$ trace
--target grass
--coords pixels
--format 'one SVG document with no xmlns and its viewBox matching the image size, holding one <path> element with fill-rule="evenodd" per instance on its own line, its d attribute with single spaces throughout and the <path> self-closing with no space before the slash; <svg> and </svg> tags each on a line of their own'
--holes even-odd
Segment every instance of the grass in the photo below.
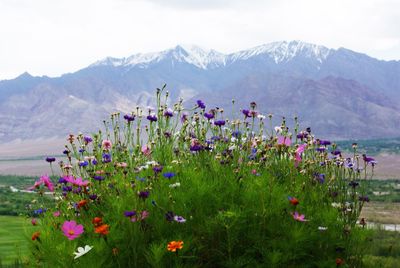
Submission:
<svg viewBox="0 0 400 268">
<path fill-rule="evenodd" d="M 4 265 L 13 264 L 17 260 L 23 260 L 28 253 L 27 233 L 31 228 L 29 224 L 29 219 L 24 217 L 6 216 L 0 216 L 0 263 Z"/>
</svg>

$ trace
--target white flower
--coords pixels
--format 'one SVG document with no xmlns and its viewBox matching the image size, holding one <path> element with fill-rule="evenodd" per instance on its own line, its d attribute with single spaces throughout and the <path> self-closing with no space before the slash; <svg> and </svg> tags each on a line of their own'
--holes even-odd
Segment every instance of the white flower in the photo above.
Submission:
<svg viewBox="0 0 400 268">
<path fill-rule="evenodd" d="M 74 259 L 76 259 L 82 256 L 90 251 L 93 247 L 92 247 L 88 245 L 87 244 L 84 248 L 82 247 L 78 247 L 77 252 L 72 253 L 75 255 Z"/>
<path fill-rule="evenodd" d="M 319 225 L 318 230 L 322 231 L 326 231 L 328 228 L 329 227 L 320 226 Z"/>
<path fill-rule="evenodd" d="M 280 133 L 282 132 L 282 127 L 281 126 L 277 126 L 273 129 L 275 129 L 275 132 Z"/>
<path fill-rule="evenodd" d="M 261 114 L 258 114 L 257 117 L 258 119 L 262 120 L 266 118 L 266 116 Z"/>
<path fill-rule="evenodd" d="M 170 184 L 169 187 L 171 188 L 176 188 L 181 186 L 182 185 L 178 182 L 177 182 L 173 184 Z"/>
<path fill-rule="evenodd" d="M 341 204 L 339 203 L 334 202 L 330 205 L 332 205 L 332 207 L 336 208 L 340 208 L 341 206 Z"/>
</svg>

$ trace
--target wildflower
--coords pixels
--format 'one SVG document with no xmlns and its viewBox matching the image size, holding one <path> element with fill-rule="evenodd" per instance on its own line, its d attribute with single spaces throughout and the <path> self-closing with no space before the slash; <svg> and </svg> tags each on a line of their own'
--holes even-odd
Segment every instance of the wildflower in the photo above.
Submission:
<svg viewBox="0 0 400 268">
<path fill-rule="evenodd" d="M 204 113 L 204 117 L 205 117 L 209 120 L 213 119 L 214 118 L 214 114 L 212 113 Z"/>
<path fill-rule="evenodd" d="M 32 218 L 31 223 L 34 227 L 35 226 L 37 225 L 37 220 L 34 218 Z"/>
<path fill-rule="evenodd" d="M 44 213 L 44 211 L 45 213 L 47 209 L 40 208 L 36 210 L 34 210 L 33 214 L 34 212 L 34 215 L 38 216 L 39 215 Z"/>
<path fill-rule="evenodd" d="M 344 264 L 344 260 L 340 258 L 336 258 L 336 262 L 335 260 L 336 264 L 336 266 L 340 266 Z"/>
<path fill-rule="evenodd" d="M 331 142 L 327 140 L 317 140 L 317 143 L 319 143 L 319 145 L 324 146 L 331 145 Z"/>
<path fill-rule="evenodd" d="M 185 223 L 186 221 L 186 219 L 181 216 L 174 216 L 174 220 L 179 223 Z"/>
<path fill-rule="evenodd" d="M 130 218 L 136 215 L 136 211 L 125 211 L 124 214 L 125 217 L 130 217 Z"/>
<path fill-rule="evenodd" d="M 294 220 L 302 222 L 308 221 L 305 219 L 305 215 L 301 214 L 299 214 L 296 210 L 292 215 L 294 219 Z"/>
<path fill-rule="evenodd" d="M 168 179 L 170 179 L 175 176 L 175 173 L 169 172 L 165 173 L 164 172 L 163 176 Z"/>
<path fill-rule="evenodd" d="M 75 221 L 71 220 L 73 221 L 65 221 L 62 227 L 62 230 L 64 234 L 69 240 L 73 240 L 81 235 L 84 231 L 83 225 L 78 225 Z"/>
<path fill-rule="evenodd" d="M 75 255 L 74 259 L 76 259 L 84 255 L 90 251 L 93 247 L 88 245 L 87 245 L 83 248 L 84 247 L 79 247 L 77 248 L 77 252 L 72 253 Z"/>
<path fill-rule="evenodd" d="M 141 198 L 145 200 L 147 198 L 148 198 L 150 193 L 148 192 L 150 191 L 140 191 L 138 194 L 139 198 Z"/>
<path fill-rule="evenodd" d="M 197 152 L 202 150 L 205 148 L 201 145 L 196 145 L 198 144 L 190 146 L 190 151 L 195 152 Z"/>
<path fill-rule="evenodd" d="M 94 140 L 89 136 L 84 136 L 83 140 L 84 138 L 84 142 L 86 145 L 92 142 Z"/>
<path fill-rule="evenodd" d="M 367 157 L 364 153 L 363 155 L 363 159 L 365 163 L 370 164 L 373 166 L 376 164 L 377 164 L 377 162 L 374 158 L 370 157 Z"/>
<path fill-rule="evenodd" d="M 102 142 L 102 146 L 104 150 L 110 150 L 112 146 L 112 142 L 109 140 L 103 140 Z"/>
<path fill-rule="evenodd" d="M 90 183 L 89 182 L 88 180 L 83 181 L 82 177 L 81 179 L 80 177 L 75 179 L 73 176 L 66 176 L 68 177 L 64 177 L 67 181 L 76 186 L 86 186 Z"/>
<path fill-rule="evenodd" d="M 341 154 L 341 151 L 339 150 L 335 150 L 331 152 L 331 154 L 336 156 Z"/>
<path fill-rule="evenodd" d="M 168 109 L 164 111 L 164 116 L 168 118 L 173 117 L 173 111 L 170 109 Z"/>
<path fill-rule="evenodd" d="M 97 181 L 101 181 L 105 179 L 104 177 L 99 175 L 96 175 L 92 178 Z"/>
<path fill-rule="evenodd" d="M 354 190 L 358 185 L 359 187 L 359 183 L 355 181 L 351 181 L 349 184 L 349 186 L 351 186 Z"/>
<path fill-rule="evenodd" d="M 289 146 L 291 145 L 291 141 L 290 138 L 283 136 L 279 136 L 278 139 L 277 144 L 280 145 Z"/>
<path fill-rule="evenodd" d="M 201 100 L 197 100 L 197 104 L 199 108 L 203 109 L 207 108 L 206 107 L 203 101 Z"/>
<path fill-rule="evenodd" d="M 181 186 L 182 185 L 178 182 L 177 182 L 173 184 L 170 184 L 169 187 L 171 188 L 176 188 Z"/>
<path fill-rule="evenodd" d="M 366 196 L 361 196 L 359 197 L 359 201 L 364 202 L 369 202 L 370 201 L 369 197 L 365 195 Z"/>
<path fill-rule="evenodd" d="M 53 213 L 54 218 L 55 217 L 59 217 L 61 214 L 61 212 L 59 211 L 57 211 Z"/>
<path fill-rule="evenodd" d="M 79 161 L 78 164 L 80 167 L 84 167 L 88 166 L 89 162 L 88 164 L 88 161 Z"/>
<path fill-rule="evenodd" d="M 103 224 L 97 227 L 95 227 L 95 233 L 97 233 L 103 235 L 107 235 L 109 232 L 109 225 L 105 224 Z"/>
<path fill-rule="evenodd" d="M 301 131 L 301 132 L 297 134 L 297 138 L 303 140 L 307 138 L 308 137 L 308 133 L 303 131 Z"/>
<path fill-rule="evenodd" d="M 46 159 L 46 162 L 50 163 L 55 162 L 56 158 L 54 157 L 46 157 L 45 161 Z"/>
<path fill-rule="evenodd" d="M 214 125 L 221 127 L 221 126 L 225 125 L 226 121 L 225 123 L 225 120 L 216 120 L 215 122 L 214 120 Z"/>
<path fill-rule="evenodd" d="M 163 166 L 159 165 L 156 166 L 155 167 L 154 165 L 153 170 L 155 173 L 156 174 L 161 172 L 163 168 Z"/>
<path fill-rule="evenodd" d="M 302 160 L 301 155 L 305 150 L 307 146 L 307 144 L 303 144 L 299 145 L 295 152 L 295 164 L 298 165 Z"/>
<path fill-rule="evenodd" d="M 103 163 L 107 163 L 111 162 L 111 154 L 107 153 L 103 153 L 102 157 L 103 159 Z"/>
<path fill-rule="evenodd" d="M 39 240 L 40 232 L 37 231 L 33 233 L 31 238 L 32 238 L 33 241 L 38 240 Z"/>
<path fill-rule="evenodd" d="M 82 200 L 77 203 L 77 207 L 78 209 L 85 206 L 87 204 L 87 200 L 83 199 L 85 200 Z"/>
<path fill-rule="evenodd" d="M 183 123 L 187 121 L 188 114 L 185 112 L 183 113 L 182 114 L 181 119 L 181 123 Z"/>
<path fill-rule="evenodd" d="M 119 162 L 115 164 L 117 168 L 118 167 L 121 168 L 125 168 L 129 165 L 125 162 Z"/>
<path fill-rule="evenodd" d="M 152 115 L 148 115 L 147 118 L 150 122 L 156 122 L 157 120 L 157 118 L 155 114 L 150 114 Z"/>
<path fill-rule="evenodd" d="M 149 215 L 150 213 L 147 211 L 145 210 L 141 212 L 141 220 L 142 220 L 146 219 Z"/>
<path fill-rule="evenodd" d="M 179 250 L 183 248 L 183 241 L 172 241 L 168 243 L 167 250 L 171 252 L 177 252 L 175 251 Z"/>
<path fill-rule="evenodd" d="M 299 203 L 298 199 L 294 197 L 288 196 L 288 199 L 291 204 L 295 206 L 297 206 Z"/>
<path fill-rule="evenodd" d="M 143 145 L 141 149 L 141 151 L 145 156 L 149 156 L 151 154 L 151 150 L 150 150 L 149 146 L 145 145 Z"/>
<path fill-rule="evenodd" d="M 40 177 L 38 181 L 36 181 L 32 187 L 28 188 L 28 190 L 31 190 L 37 188 L 41 185 L 43 184 L 52 192 L 54 191 L 54 187 L 51 181 L 50 177 L 46 176 L 48 175 L 44 175 Z"/>
<path fill-rule="evenodd" d="M 165 215 L 167 221 L 171 222 L 174 221 L 175 214 L 171 211 L 168 211 Z"/>
<path fill-rule="evenodd" d="M 276 126 L 274 129 L 276 133 L 282 133 L 283 131 L 283 130 L 282 126 Z"/>
<path fill-rule="evenodd" d="M 69 182 L 64 178 L 62 176 L 60 179 L 59 177 L 58 183 L 61 184 L 65 184 Z"/>
<path fill-rule="evenodd" d="M 135 115 L 131 114 L 132 115 L 127 114 L 123 116 L 125 117 L 124 118 L 127 122 L 131 122 L 135 120 Z"/>
<path fill-rule="evenodd" d="M 89 199 L 93 200 L 93 201 L 97 199 L 97 195 L 95 194 L 91 194 L 90 196 L 89 194 Z"/>
<path fill-rule="evenodd" d="M 98 226 L 102 224 L 102 218 L 100 217 L 95 217 L 94 219 L 93 217 L 92 223 L 96 226 Z"/>
<path fill-rule="evenodd" d="M 318 229 L 320 231 L 326 231 L 328 228 L 329 227 L 319 226 Z"/>
</svg>

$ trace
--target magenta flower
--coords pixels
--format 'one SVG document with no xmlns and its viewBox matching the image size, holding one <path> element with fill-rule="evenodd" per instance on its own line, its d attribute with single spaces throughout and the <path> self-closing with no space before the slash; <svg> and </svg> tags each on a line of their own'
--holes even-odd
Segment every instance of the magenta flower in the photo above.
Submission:
<svg viewBox="0 0 400 268">
<path fill-rule="evenodd" d="M 59 211 L 57 211 L 53 213 L 54 218 L 55 217 L 59 217 L 61 214 L 61 212 Z"/>
<path fill-rule="evenodd" d="M 64 234 L 69 240 L 73 240 L 79 237 L 84 231 L 83 225 L 78 225 L 75 221 L 71 220 L 73 221 L 65 221 L 62 227 L 62 230 Z"/>
<path fill-rule="evenodd" d="M 143 145 L 141 149 L 141 151 L 145 156 L 149 156 L 151 154 L 151 150 L 150 149 L 147 145 Z"/>
<path fill-rule="evenodd" d="M 54 187 L 50 179 L 51 178 L 46 175 L 44 175 L 40 177 L 38 181 L 36 181 L 32 187 L 28 188 L 28 190 L 32 190 L 39 187 L 39 186 L 43 184 L 52 192 L 54 191 Z"/>
<path fill-rule="evenodd" d="M 65 176 L 64 179 L 68 182 L 74 185 L 79 186 L 87 186 L 89 182 L 88 180 L 83 181 L 83 179 L 81 178 L 76 178 L 76 179 L 72 176 Z"/>
<path fill-rule="evenodd" d="M 291 145 L 291 139 L 287 137 L 283 136 L 279 136 L 278 139 L 278 145 L 282 145 L 289 146 Z"/>
<path fill-rule="evenodd" d="M 302 222 L 309 221 L 305 219 L 305 215 L 303 214 L 299 214 L 296 210 L 292 215 L 294 219 L 294 220 Z"/>
<path fill-rule="evenodd" d="M 303 144 L 301 145 L 296 149 L 295 154 L 295 165 L 297 168 L 297 166 L 302 160 L 301 155 L 304 151 L 307 146 L 306 144 Z"/>
</svg>

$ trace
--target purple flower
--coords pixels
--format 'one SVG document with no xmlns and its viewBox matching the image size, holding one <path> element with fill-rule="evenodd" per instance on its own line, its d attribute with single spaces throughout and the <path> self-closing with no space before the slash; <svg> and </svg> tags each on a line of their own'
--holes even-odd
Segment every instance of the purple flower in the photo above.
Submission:
<svg viewBox="0 0 400 268">
<path fill-rule="evenodd" d="M 85 149 L 84 148 L 80 148 L 79 151 L 81 153 L 85 152 Z"/>
<path fill-rule="evenodd" d="M 351 181 L 349 184 L 349 186 L 351 186 L 354 190 L 358 185 L 359 187 L 359 183 L 355 181 Z"/>
<path fill-rule="evenodd" d="M 196 144 L 192 146 L 190 146 L 190 151 L 195 152 L 197 152 L 202 150 L 205 148 L 201 145 Z"/>
<path fill-rule="evenodd" d="M 301 131 L 301 132 L 297 134 L 297 138 L 302 140 L 308 137 L 308 133 L 303 131 Z"/>
<path fill-rule="evenodd" d="M 89 136 L 84 136 L 84 140 L 85 144 L 90 144 L 88 143 L 92 142 L 92 138 Z"/>
<path fill-rule="evenodd" d="M 361 196 L 359 197 L 359 201 L 364 202 L 369 202 L 370 201 L 369 197 L 365 195 L 366 196 Z"/>
<path fill-rule="evenodd" d="M 79 161 L 79 164 L 77 164 L 81 167 L 86 167 L 88 165 L 88 161 Z"/>
<path fill-rule="evenodd" d="M 63 152 L 63 154 L 67 155 L 71 152 L 69 150 L 65 149 Z"/>
<path fill-rule="evenodd" d="M 319 144 L 323 146 L 331 145 L 331 142 L 326 140 L 319 140 Z"/>
<path fill-rule="evenodd" d="M 239 131 L 233 131 L 232 133 L 232 137 L 238 138 L 243 134 Z"/>
<path fill-rule="evenodd" d="M 62 184 L 66 184 L 68 182 L 64 177 L 60 177 L 62 178 L 59 178 L 58 183 Z"/>
<path fill-rule="evenodd" d="M 197 104 L 199 108 L 203 109 L 207 108 L 206 107 L 203 101 L 201 100 L 197 100 Z"/>
<path fill-rule="evenodd" d="M 320 147 L 316 148 L 316 151 L 321 152 L 319 153 L 325 152 L 326 148 L 324 147 Z"/>
<path fill-rule="evenodd" d="M 105 178 L 104 177 L 99 175 L 95 175 L 93 178 L 94 180 L 99 181 L 103 181 Z"/>
<path fill-rule="evenodd" d="M 56 159 L 55 157 L 46 157 L 46 159 L 45 160 L 50 163 L 54 162 Z"/>
<path fill-rule="evenodd" d="M 132 217 L 136 215 L 136 211 L 125 211 L 124 214 L 125 217 Z"/>
<path fill-rule="evenodd" d="M 156 115 L 148 115 L 147 118 L 150 122 L 156 122 L 157 120 L 157 119 Z"/>
<path fill-rule="evenodd" d="M 181 216 L 176 216 L 178 215 L 174 216 L 174 218 L 173 218 L 176 222 L 181 223 L 185 223 L 186 221 L 186 219 Z"/>
<path fill-rule="evenodd" d="M 174 221 L 175 214 L 171 211 L 168 211 L 165 215 L 166 220 L 170 222 Z"/>
<path fill-rule="evenodd" d="M 92 164 L 95 165 L 98 163 L 96 159 L 94 159 L 93 161 L 92 159 Z"/>
<path fill-rule="evenodd" d="M 242 112 L 245 116 L 245 118 L 250 117 L 250 111 L 246 109 L 243 109 Z"/>
<path fill-rule="evenodd" d="M 103 153 L 102 158 L 103 156 L 103 163 L 107 163 L 111 162 L 111 154 L 107 153 Z"/>
<path fill-rule="evenodd" d="M 214 114 L 212 113 L 204 113 L 204 117 L 205 117 L 209 120 L 214 118 Z"/>
<path fill-rule="evenodd" d="M 339 150 L 335 150 L 331 152 L 331 154 L 336 156 L 341 154 L 341 151 Z"/>
<path fill-rule="evenodd" d="M 216 120 L 218 121 L 214 121 L 214 125 L 221 127 L 221 126 L 225 125 L 226 121 L 225 123 L 225 120 Z"/>
<path fill-rule="evenodd" d="M 169 172 L 165 173 L 164 172 L 163 176 L 168 179 L 170 179 L 175 176 L 175 173 Z"/>
<path fill-rule="evenodd" d="M 368 164 L 372 164 L 370 165 L 375 166 L 376 163 L 377 165 L 377 161 L 373 158 L 371 157 L 367 157 L 364 153 L 363 156 L 363 160 Z"/>
<path fill-rule="evenodd" d="M 187 121 L 188 114 L 184 112 L 181 117 L 181 121 L 183 124 L 186 120 Z"/>
<path fill-rule="evenodd" d="M 316 173 L 315 172 L 314 177 L 319 183 L 323 184 L 325 181 L 325 174 L 322 174 Z"/>
<path fill-rule="evenodd" d="M 150 193 L 148 192 L 150 191 L 140 191 L 138 194 L 139 198 L 145 199 L 148 198 Z"/>
<path fill-rule="evenodd" d="M 124 118 L 127 122 L 131 122 L 135 120 L 135 116 L 131 114 L 132 115 L 127 114 L 123 116 L 125 117 Z"/>
<path fill-rule="evenodd" d="M 62 189 L 64 192 L 68 192 L 72 191 L 72 186 L 63 186 Z"/>
<path fill-rule="evenodd" d="M 96 200 L 98 196 L 95 194 L 91 194 L 93 195 L 89 195 L 89 199 L 94 200 Z"/>
<path fill-rule="evenodd" d="M 154 167 L 153 166 L 153 170 L 156 174 L 161 172 L 163 170 L 163 166 L 159 165 L 158 165 Z"/>
<path fill-rule="evenodd" d="M 167 109 L 164 113 L 164 116 L 167 117 L 173 117 L 173 111 L 171 109 Z"/>
</svg>

